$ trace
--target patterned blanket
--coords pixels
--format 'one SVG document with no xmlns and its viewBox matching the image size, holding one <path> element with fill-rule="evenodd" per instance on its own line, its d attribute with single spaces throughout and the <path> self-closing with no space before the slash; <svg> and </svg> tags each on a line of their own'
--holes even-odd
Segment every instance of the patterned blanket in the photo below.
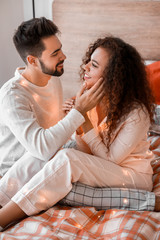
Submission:
<svg viewBox="0 0 160 240">
<path fill-rule="evenodd" d="M 134 211 L 114 209 L 97 211 L 94 207 L 65 207 L 57 205 L 38 215 L 27 218 L 16 224 L 0 234 L 0 239 L 3 240 L 25 239 L 30 240 L 58 240 L 62 239 L 73 240 L 88 240 L 95 239 L 108 240 L 112 239 L 116 240 L 119 239 L 128 240 L 132 239 L 143 240 L 160 240 L 160 213 L 148 211 Z M 160 136 L 150 135 L 151 145 L 151 150 L 153 150 L 156 156 L 155 160 L 151 163 L 154 171 L 153 179 L 154 183 L 153 190 L 156 194 L 160 195 Z"/>
<path fill-rule="evenodd" d="M 71 240 L 80 239 L 85 240 L 90 239 L 128 239 L 148 239 L 146 240 L 160 239 L 160 213 L 144 211 L 130 211 L 118 210 L 114 209 L 105 211 L 97 211 L 93 208 L 86 207 L 86 208 L 68 208 L 56 206 L 39 215 L 32 217 L 30 217 L 22 221 L 1 234 L 0 239 L 7 240 L 23 239 L 32 240 L 50 240 L 67 239 Z"/>
</svg>

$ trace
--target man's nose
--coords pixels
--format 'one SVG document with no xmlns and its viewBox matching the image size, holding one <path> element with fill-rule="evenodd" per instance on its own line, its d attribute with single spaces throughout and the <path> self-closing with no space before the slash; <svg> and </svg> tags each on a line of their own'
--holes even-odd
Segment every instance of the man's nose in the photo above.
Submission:
<svg viewBox="0 0 160 240">
<path fill-rule="evenodd" d="M 61 60 L 65 60 L 66 58 L 66 56 L 63 52 L 62 50 L 61 55 Z"/>
</svg>

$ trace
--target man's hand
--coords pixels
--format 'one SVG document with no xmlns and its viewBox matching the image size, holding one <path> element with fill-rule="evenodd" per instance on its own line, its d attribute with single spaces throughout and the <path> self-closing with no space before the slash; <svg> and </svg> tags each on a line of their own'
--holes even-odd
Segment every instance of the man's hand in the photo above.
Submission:
<svg viewBox="0 0 160 240">
<path fill-rule="evenodd" d="M 100 101 L 103 97 L 104 96 L 103 85 L 103 80 L 101 77 L 89 90 L 85 91 L 86 90 L 86 86 L 84 84 L 82 87 L 78 93 L 77 92 L 75 103 L 75 109 L 79 111 L 81 114 L 85 116 L 86 111 L 87 112 L 96 106 Z"/>
</svg>

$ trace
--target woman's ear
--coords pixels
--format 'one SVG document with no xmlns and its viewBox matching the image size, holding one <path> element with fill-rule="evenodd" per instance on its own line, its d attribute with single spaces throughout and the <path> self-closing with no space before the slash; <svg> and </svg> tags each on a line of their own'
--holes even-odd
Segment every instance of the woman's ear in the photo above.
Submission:
<svg viewBox="0 0 160 240">
<path fill-rule="evenodd" d="M 28 55 L 27 58 L 27 63 L 33 66 L 36 66 L 37 64 L 37 57 L 30 55 Z"/>
</svg>

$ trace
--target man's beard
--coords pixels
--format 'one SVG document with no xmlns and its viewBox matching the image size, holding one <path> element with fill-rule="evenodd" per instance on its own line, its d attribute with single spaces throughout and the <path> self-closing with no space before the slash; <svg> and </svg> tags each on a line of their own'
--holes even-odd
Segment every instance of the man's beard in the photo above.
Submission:
<svg viewBox="0 0 160 240">
<path fill-rule="evenodd" d="M 64 70 L 62 67 L 60 71 L 57 70 L 57 66 L 63 63 L 64 61 L 59 62 L 56 66 L 55 69 L 56 70 L 50 69 L 47 67 L 46 66 L 43 61 L 42 62 L 39 58 L 39 61 L 41 66 L 42 72 L 48 75 L 53 76 L 61 76 L 63 74 Z"/>
</svg>

